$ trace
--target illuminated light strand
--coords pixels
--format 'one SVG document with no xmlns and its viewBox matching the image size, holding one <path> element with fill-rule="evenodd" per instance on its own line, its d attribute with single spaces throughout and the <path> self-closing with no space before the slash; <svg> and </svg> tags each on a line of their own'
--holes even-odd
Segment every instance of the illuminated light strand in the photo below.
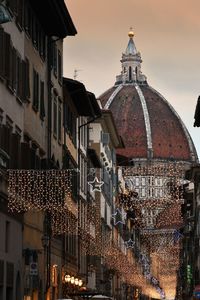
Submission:
<svg viewBox="0 0 200 300">
<path fill-rule="evenodd" d="M 71 196 L 71 180 L 72 170 L 8 170 L 8 207 L 10 211 L 23 212 L 33 209 L 36 210 L 43 210 L 51 212 L 58 210 L 65 210 L 65 204 Z"/>
<path fill-rule="evenodd" d="M 89 212 L 85 216 L 85 226 L 83 229 L 75 216 L 77 214 L 72 215 L 73 205 L 69 204 L 69 198 L 65 203 L 66 205 L 62 209 L 64 213 L 63 218 L 57 212 L 57 210 L 51 210 L 51 206 L 50 203 L 48 209 L 53 212 L 55 219 L 56 231 L 60 230 L 70 234 L 76 231 L 80 238 L 81 246 L 86 253 L 97 254 L 104 257 L 111 266 L 115 267 L 121 275 L 128 280 L 126 281 L 135 285 L 137 283 L 141 287 L 150 291 L 155 294 L 156 293 L 146 280 L 142 273 L 140 266 L 136 261 L 130 262 L 124 253 L 116 249 L 117 245 L 111 247 L 110 242 L 110 238 L 103 240 L 101 232 L 100 207 L 99 203 L 95 203 L 95 212 L 92 216 Z M 165 205 L 172 202 L 174 197 L 177 203 L 182 196 L 180 192 L 180 182 L 172 177 L 177 175 L 175 172 L 170 174 L 171 182 L 174 182 L 173 187 L 176 185 L 178 187 L 172 190 L 173 195 L 170 194 L 163 198 L 163 203 L 159 203 Z M 156 199 L 151 199 L 145 203 L 148 210 L 150 210 L 157 207 Z M 131 204 L 133 208 L 137 207 L 139 211 L 145 206 L 143 201 L 142 205 L 137 199 L 134 199 L 135 203 Z M 165 253 L 161 252 L 159 256 L 164 262 L 168 255 L 169 257 L 172 249 L 168 249 Z M 90 230 L 90 223 L 94 225 L 95 229 L 95 237 L 92 236 Z M 55 191 L 50 192 L 50 198 L 53 200 L 56 195 Z M 20 183 L 19 190 L 23 197 L 21 198 L 26 198 L 23 194 L 22 184 Z M 147 174 L 154 176 L 153 172 L 148 170 Z M 24 205 L 23 201 L 19 202 L 23 210 Z M 42 200 L 38 205 L 39 209 L 43 204 Z M 162 173 L 164 169 L 159 169 L 158 173 Z M 74 219 L 74 225 L 70 228 L 69 224 L 72 224 Z M 30 201 L 29 201 L 29 207 L 34 204 Z M 129 208 L 129 203 L 126 203 L 128 211 Z M 37 191 L 37 196 L 40 194 L 39 189 Z M 64 222 L 70 221 L 66 226 Z M 105 251 L 111 249 L 109 254 Z M 29 189 L 33 188 L 30 184 Z M 44 189 L 43 191 L 44 195 L 46 193 Z M 154 201 L 151 204 L 150 201 Z M 144 227 L 144 224 L 140 225 Z M 57 222 L 60 221 L 60 224 Z"/>
<path fill-rule="evenodd" d="M 183 220 L 181 210 L 181 204 L 176 203 L 172 205 L 171 205 L 163 210 L 157 218 L 156 223 L 156 227 L 159 228 L 173 228 L 177 229 L 181 227 L 183 224 Z"/>
<path fill-rule="evenodd" d="M 166 161 L 167 162 L 163 162 L 153 161 L 155 162 L 148 163 L 142 166 L 141 165 L 128 167 L 123 167 L 124 176 L 133 176 L 140 175 L 144 176 L 151 175 L 156 176 L 177 177 L 182 178 L 184 175 L 184 164 L 180 162 L 175 162 L 171 163 Z"/>
<path fill-rule="evenodd" d="M 150 212 L 155 211 L 159 209 L 159 211 L 154 218 L 154 226 L 156 225 L 158 229 L 162 232 L 162 228 L 168 230 L 177 229 L 181 226 L 183 222 L 180 209 L 183 202 L 183 181 L 184 169 L 183 164 L 175 162 L 171 163 L 164 162 L 160 163 L 154 163 L 142 166 L 123 168 L 124 174 L 130 178 L 137 177 L 138 182 L 142 182 L 149 180 L 150 186 L 145 185 L 146 189 L 150 188 L 154 189 L 156 181 L 160 177 L 162 184 L 162 198 L 161 196 L 151 193 L 148 198 L 148 195 L 142 199 L 138 198 L 128 197 L 128 193 L 124 193 L 124 195 L 120 195 L 119 202 L 126 209 L 139 210 L 143 211 L 143 214 L 139 224 L 137 224 L 141 229 L 146 227 L 146 222 L 148 219 Z M 179 255 L 180 251 L 174 245 L 174 237 L 172 235 L 161 235 L 154 237 L 155 231 L 148 237 L 154 240 L 145 240 L 148 235 L 143 235 L 143 247 L 145 244 L 152 258 L 154 251 L 156 251 L 157 261 L 161 264 L 164 260 L 165 265 L 167 259 L 174 265 L 174 270 L 171 269 L 171 275 L 176 277 L 176 271 L 179 266 Z M 163 281 L 164 285 L 163 287 L 166 291 L 166 295 L 169 294 L 169 289 L 165 281 Z M 170 247 L 165 248 L 165 247 L 170 240 Z M 172 288 L 171 291 L 171 295 L 176 290 Z M 134 179 L 132 179 L 131 183 L 134 183 Z M 137 188 L 136 183 L 134 187 L 132 188 Z M 166 273 L 170 274 L 168 269 Z M 167 269 L 163 264 L 163 268 Z M 170 216 L 174 213 L 172 217 Z M 177 241 L 178 245 L 179 241 Z"/>
</svg>

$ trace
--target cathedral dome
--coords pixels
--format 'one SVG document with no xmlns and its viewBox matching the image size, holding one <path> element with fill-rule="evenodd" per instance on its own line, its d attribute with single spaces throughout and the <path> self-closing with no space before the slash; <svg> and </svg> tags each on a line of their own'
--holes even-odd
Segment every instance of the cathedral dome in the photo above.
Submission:
<svg viewBox="0 0 200 300">
<path fill-rule="evenodd" d="M 133 38 L 134 34 L 129 33 L 129 40 L 128 45 L 125 51 L 122 55 L 121 64 L 122 62 L 122 70 L 121 74 L 117 76 L 115 85 L 105 92 L 99 98 L 104 109 L 109 109 L 112 111 L 119 133 L 122 137 L 125 145 L 125 149 L 119 149 L 118 154 L 124 158 L 129 159 L 142 159 L 146 160 L 150 159 L 183 161 L 194 162 L 198 161 L 196 150 L 189 133 L 181 119 L 167 100 L 157 91 L 148 85 L 146 77 L 141 71 L 141 64 L 142 62 L 140 53 L 137 50 Z"/>
</svg>

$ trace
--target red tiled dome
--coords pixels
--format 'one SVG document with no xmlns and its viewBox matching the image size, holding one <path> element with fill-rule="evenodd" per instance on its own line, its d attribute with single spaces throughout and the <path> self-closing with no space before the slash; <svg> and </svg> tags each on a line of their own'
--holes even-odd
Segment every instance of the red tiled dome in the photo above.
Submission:
<svg viewBox="0 0 200 300">
<path fill-rule="evenodd" d="M 125 145 L 125 149 L 118 150 L 118 154 L 129 159 L 149 159 L 166 160 L 170 159 L 187 161 L 188 163 L 199 161 L 191 138 L 185 126 L 180 118 L 171 105 L 166 101 L 162 95 L 148 85 L 146 76 L 141 72 L 141 65 L 142 61 L 140 52 L 137 51 L 133 38 L 134 35 L 132 31 L 129 34 L 129 41 L 126 49 L 121 58 L 122 69 L 121 74 L 117 76 L 115 85 L 108 90 L 103 94 L 99 98 L 104 109 L 109 109 L 112 111 L 119 133 L 122 137 Z"/>
<path fill-rule="evenodd" d="M 171 105 L 156 91 L 146 84 L 139 85 L 135 83 L 127 83 L 125 84 L 121 83 L 120 88 L 118 84 L 107 91 L 99 97 L 103 107 L 108 108 L 112 111 L 119 133 L 122 137 L 126 148 L 118 150 L 118 154 L 130 158 L 138 158 L 169 159 L 189 161 L 189 162 L 198 161 L 196 151 L 191 138 L 185 126 Z"/>
</svg>

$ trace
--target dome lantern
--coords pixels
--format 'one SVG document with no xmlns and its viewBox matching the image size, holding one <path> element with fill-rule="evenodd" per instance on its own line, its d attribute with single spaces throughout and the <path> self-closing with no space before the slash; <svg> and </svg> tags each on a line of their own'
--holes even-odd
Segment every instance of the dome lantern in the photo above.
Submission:
<svg viewBox="0 0 200 300">
<path fill-rule="evenodd" d="M 137 82 L 139 84 L 146 84 L 146 76 L 143 75 L 141 71 L 141 65 L 142 61 L 140 53 L 137 50 L 133 39 L 134 35 L 134 33 L 131 27 L 128 33 L 129 39 L 129 41 L 127 47 L 125 51 L 126 52 L 122 54 L 121 64 L 122 62 L 122 70 L 120 75 L 116 76 L 116 83 L 114 84 L 118 85 L 121 83 L 126 83 L 133 84 Z"/>
</svg>

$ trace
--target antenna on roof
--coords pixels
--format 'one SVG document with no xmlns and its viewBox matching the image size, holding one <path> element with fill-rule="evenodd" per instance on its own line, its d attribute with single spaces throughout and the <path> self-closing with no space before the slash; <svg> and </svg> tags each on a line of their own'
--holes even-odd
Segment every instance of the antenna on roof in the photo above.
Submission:
<svg viewBox="0 0 200 300">
<path fill-rule="evenodd" d="M 78 72 L 83 70 L 78 69 L 74 69 L 74 80 L 76 80 L 78 76 Z"/>
</svg>

